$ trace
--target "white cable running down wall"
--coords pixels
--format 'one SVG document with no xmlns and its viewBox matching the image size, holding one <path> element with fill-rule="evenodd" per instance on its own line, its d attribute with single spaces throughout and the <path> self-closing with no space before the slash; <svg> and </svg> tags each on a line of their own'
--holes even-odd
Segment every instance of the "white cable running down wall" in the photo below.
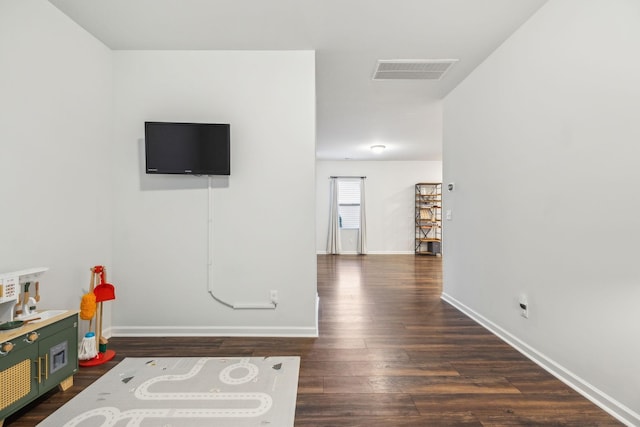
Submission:
<svg viewBox="0 0 640 427">
<path fill-rule="evenodd" d="M 260 303 L 231 303 L 221 299 L 216 294 L 214 287 L 213 245 L 213 198 L 212 177 L 208 175 L 208 223 L 207 227 L 208 231 L 207 255 L 208 263 L 207 275 L 208 291 L 212 298 L 221 304 L 226 306 L 235 310 L 246 309 L 276 309 L 277 303 L 273 301 Z"/>
</svg>

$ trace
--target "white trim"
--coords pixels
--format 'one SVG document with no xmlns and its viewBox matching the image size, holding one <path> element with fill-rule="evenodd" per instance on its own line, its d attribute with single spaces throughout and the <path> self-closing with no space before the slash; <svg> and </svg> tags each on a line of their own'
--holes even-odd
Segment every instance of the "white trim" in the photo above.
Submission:
<svg viewBox="0 0 640 427">
<path fill-rule="evenodd" d="M 411 250 L 409 251 L 368 251 L 367 255 L 414 255 L 415 251 Z M 358 253 L 354 251 L 346 251 L 339 254 L 340 255 L 358 255 Z M 316 254 L 319 255 L 326 255 L 329 253 L 326 251 L 317 251 Z"/>
<path fill-rule="evenodd" d="M 368 254 L 379 255 L 414 255 L 416 251 L 412 250 L 409 250 L 411 251 L 369 251 Z"/>
<path fill-rule="evenodd" d="M 318 293 L 316 293 L 316 313 L 315 311 L 316 317 L 315 319 L 316 323 L 316 337 L 319 336 L 319 312 L 320 308 L 319 306 L 320 302 L 320 298 Z"/>
<path fill-rule="evenodd" d="M 318 338 L 318 331 L 317 327 L 262 327 L 258 326 L 248 327 L 235 327 L 231 326 L 225 327 L 201 326 L 114 326 L 104 333 L 104 337 L 165 337 L 169 336 L 180 337 L 193 337 L 197 336 L 222 337 L 280 337 L 303 338 Z"/>
<path fill-rule="evenodd" d="M 545 355 L 541 353 L 499 326 L 443 291 L 441 298 L 465 314 L 551 374 L 599 407 L 629 427 L 640 426 L 640 414 L 608 395 Z"/>
</svg>

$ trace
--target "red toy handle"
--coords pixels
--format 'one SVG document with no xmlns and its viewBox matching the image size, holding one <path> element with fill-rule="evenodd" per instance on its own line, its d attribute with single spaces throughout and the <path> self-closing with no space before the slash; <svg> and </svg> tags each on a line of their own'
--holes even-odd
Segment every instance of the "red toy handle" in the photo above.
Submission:
<svg viewBox="0 0 640 427">
<path fill-rule="evenodd" d="M 100 274 L 100 284 L 102 284 L 106 283 L 105 271 L 104 266 L 99 265 L 94 267 L 94 273 L 96 274 Z"/>
</svg>

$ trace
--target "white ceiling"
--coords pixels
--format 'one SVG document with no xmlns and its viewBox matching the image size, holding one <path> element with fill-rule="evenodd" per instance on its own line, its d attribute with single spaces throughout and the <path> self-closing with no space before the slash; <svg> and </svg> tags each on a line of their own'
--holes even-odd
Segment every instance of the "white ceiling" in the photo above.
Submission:
<svg viewBox="0 0 640 427">
<path fill-rule="evenodd" d="M 547 0 L 49 0 L 53 4 L 113 50 L 141 49 L 164 50 L 285 50 L 312 49 L 316 51 L 317 117 L 317 159 L 336 160 L 442 160 L 442 118 L 441 99 L 461 81 L 540 7 Z M 460 59 L 441 80 L 371 80 L 378 59 Z M 372 154 L 368 147 L 374 144 L 384 144 L 389 148 L 381 155 Z"/>
</svg>

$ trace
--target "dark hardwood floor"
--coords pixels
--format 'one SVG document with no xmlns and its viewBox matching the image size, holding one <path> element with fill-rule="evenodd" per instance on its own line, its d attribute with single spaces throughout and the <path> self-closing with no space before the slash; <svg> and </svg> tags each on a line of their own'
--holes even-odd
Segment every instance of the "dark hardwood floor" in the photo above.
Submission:
<svg viewBox="0 0 640 427">
<path fill-rule="evenodd" d="M 617 426 L 621 424 L 445 302 L 441 301 L 441 258 L 407 255 L 318 256 L 318 290 L 320 297 L 320 337 L 316 339 L 298 338 L 111 338 L 109 346 L 118 352 L 115 360 L 99 367 L 82 368 L 74 378 L 74 386 L 66 392 L 53 391 L 5 421 L 5 427 L 33 426 L 86 387 L 125 357 L 300 355 L 301 361 L 295 426 L 388 426 Z"/>
</svg>

